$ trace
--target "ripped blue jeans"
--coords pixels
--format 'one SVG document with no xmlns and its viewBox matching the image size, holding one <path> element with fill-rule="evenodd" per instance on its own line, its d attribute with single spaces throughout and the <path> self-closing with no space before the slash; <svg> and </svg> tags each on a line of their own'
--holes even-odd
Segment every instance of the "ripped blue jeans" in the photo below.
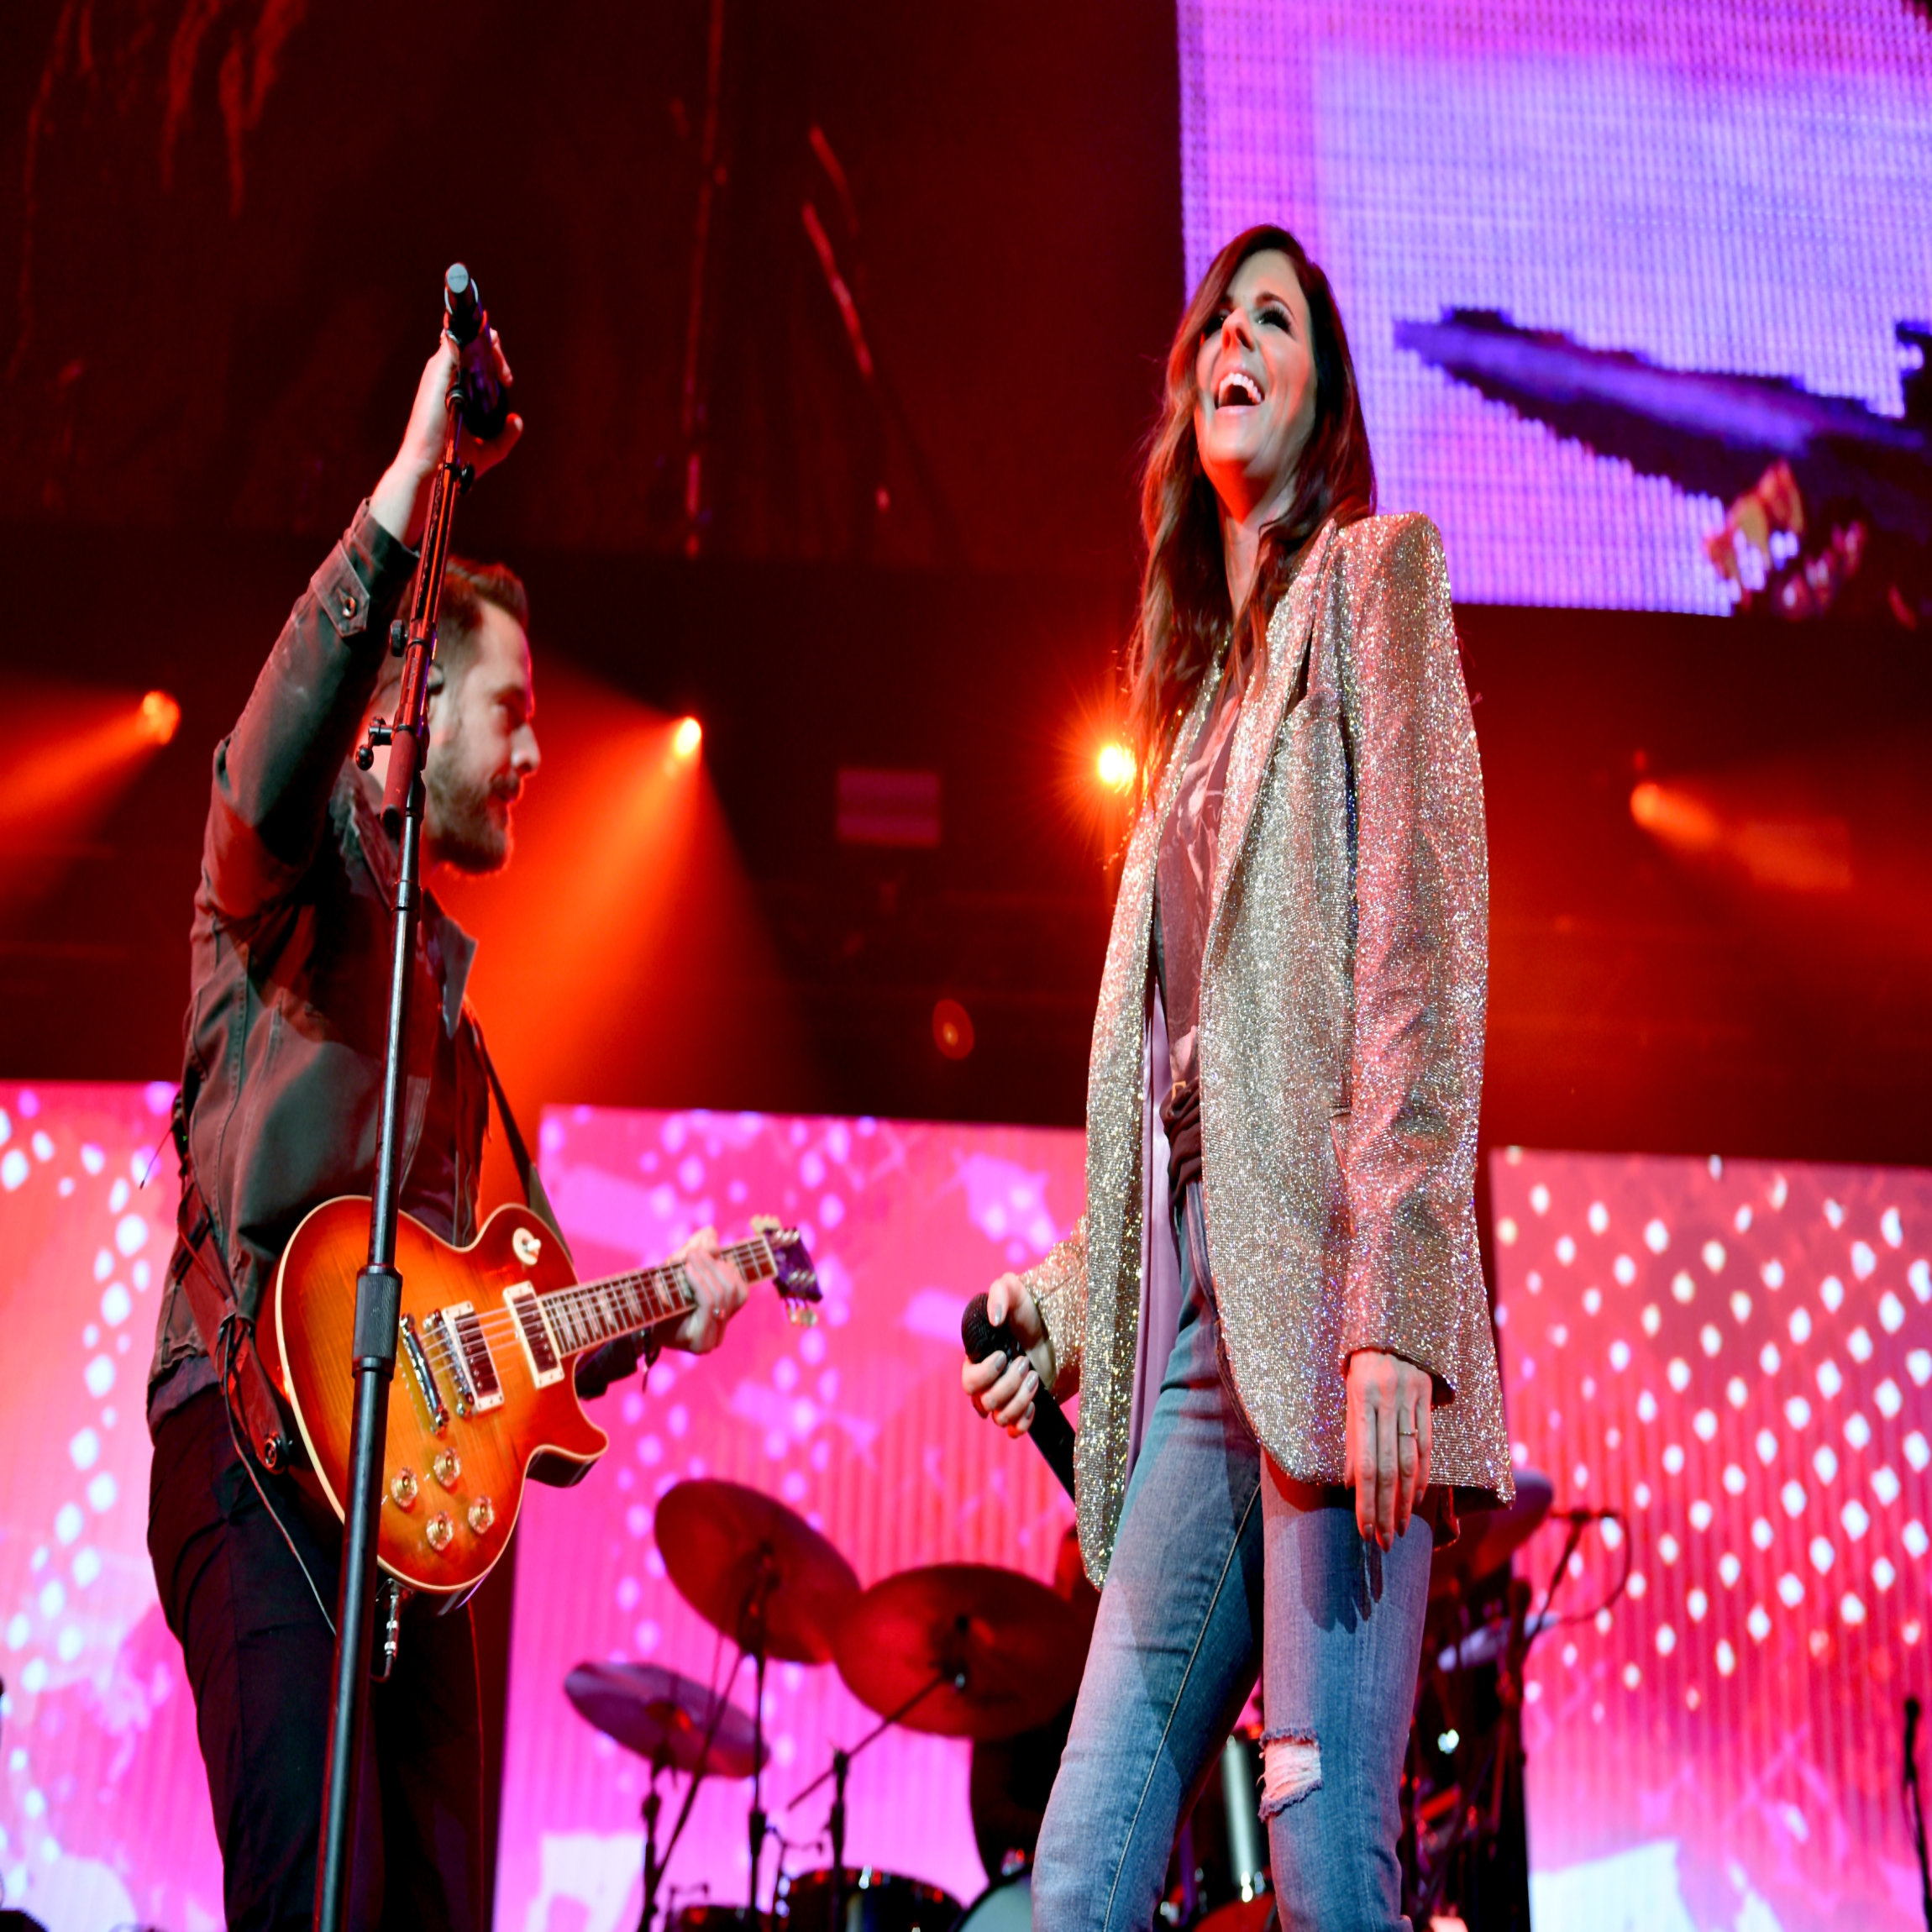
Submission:
<svg viewBox="0 0 1932 1932">
<path fill-rule="evenodd" d="M 1263 1453 L 1225 1384 L 1212 1288 L 1195 1280 L 1184 1238 L 1181 1325 L 1131 1482 L 1068 1740 L 1040 1838 L 1032 1888 L 1035 1932 L 1144 1932 L 1152 1925 L 1179 1819 L 1261 1674 L 1265 1722 L 1263 1801 L 1273 1875 L 1284 1930 L 1404 1932 L 1397 1858 L 1399 1776 L 1417 1677 L 1432 1548 L 1431 1525 L 1419 1517 L 1385 1556 L 1357 1533 L 1352 1500 L 1291 1481 Z"/>
</svg>

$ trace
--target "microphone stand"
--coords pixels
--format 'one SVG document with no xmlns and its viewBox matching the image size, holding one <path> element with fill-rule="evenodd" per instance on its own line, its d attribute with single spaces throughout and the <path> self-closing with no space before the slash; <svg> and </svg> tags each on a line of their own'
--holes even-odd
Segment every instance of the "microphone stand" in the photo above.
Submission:
<svg viewBox="0 0 1932 1932">
<path fill-rule="evenodd" d="M 396 1359 L 402 1280 L 395 1265 L 403 1085 L 412 983 L 420 906 L 420 856 L 428 677 L 456 501 L 474 478 L 460 455 L 463 412 L 470 398 L 460 360 L 446 401 L 448 426 L 444 457 L 435 474 L 408 622 L 391 627 L 391 650 L 404 660 L 394 720 L 374 722 L 356 760 L 366 771 L 379 745 L 391 748 L 383 808 L 384 826 L 402 837 L 394 902 L 396 917 L 379 1142 L 372 1199 L 368 1264 L 358 1274 L 353 1337 L 354 1389 L 344 1546 L 339 1582 L 323 1826 L 313 1923 L 317 1932 L 344 1932 L 349 1922 L 351 1856 L 367 1714 L 376 1587 L 376 1528 L 391 1387 Z"/>
</svg>

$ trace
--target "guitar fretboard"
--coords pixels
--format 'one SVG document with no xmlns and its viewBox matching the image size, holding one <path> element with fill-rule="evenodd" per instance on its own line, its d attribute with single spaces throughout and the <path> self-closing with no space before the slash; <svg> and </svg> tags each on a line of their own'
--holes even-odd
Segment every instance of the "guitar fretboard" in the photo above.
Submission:
<svg viewBox="0 0 1932 1932">
<path fill-rule="evenodd" d="M 566 1353 L 573 1354 L 681 1317 L 696 1306 L 696 1294 L 681 1263 L 671 1263 L 545 1294 L 537 1298 L 550 1326 Z M 719 1250 L 721 1259 L 735 1264 L 748 1283 L 769 1279 L 777 1272 L 771 1248 L 760 1236 Z"/>
</svg>

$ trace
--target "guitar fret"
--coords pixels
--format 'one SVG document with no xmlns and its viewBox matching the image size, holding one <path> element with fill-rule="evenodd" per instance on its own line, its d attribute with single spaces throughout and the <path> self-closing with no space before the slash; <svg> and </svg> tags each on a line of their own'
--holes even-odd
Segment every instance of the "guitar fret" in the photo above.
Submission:
<svg viewBox="0 0 1932 1932">
<path fill-rule="evenodd" d="M 638 1332 L 690 1311 L 697 1305 L 697 1296 L 681 1264 L 675 1262 L 550 1292 L 539 1299 L 566 1354 L 575 1354 L 615 1337 Z M 771 1279 L 778 1271 L 773 1252 L 763 1237 L 755 1237 L 721 1249 L 721 1258 L 736 1266 L 749 1282 Z"/>
</svg>

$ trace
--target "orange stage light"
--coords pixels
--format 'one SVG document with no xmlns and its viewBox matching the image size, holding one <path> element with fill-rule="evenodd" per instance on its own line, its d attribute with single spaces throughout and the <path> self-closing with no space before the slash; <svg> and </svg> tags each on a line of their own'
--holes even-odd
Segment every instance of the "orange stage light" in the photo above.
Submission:
<svg viewBox="0 0 1932 1932">
<path fill-rule="evenodd" d="M 142 699 L 139 710 L 139 719 L 143 732 L 154 743 L 165 745 L 172 740 L 181 721 L 181 707 L 176 700 L 168 693 L 157 690 L 149 691 Z"/>
<path fill-rule="evenodd" d="M 974 1031 L 970 1015 L 962 1004 L 950 998 L 941 998 L 933 1009 L 932 1025 L 934 1041 L 942 1055 L 951 1059 L 963 1059 L 970 1054 L 974 1046 Z"/>
<path fill-rule="evenodd" d="M 702 743 L 702 728 L 701 722 L 695 717 L 686 716 L 678 722 L 672 735 L 672 749 L 678 759 L 687 759 L 696 755 Z"/>
<path fill-rule="evenodd" d="M 153 690 L 137 701 L 108 692 L 45 690 L 23 693 L 13 707 L 22 746 L 0 777 L 0 825 L 16 835 L 21 828 L 66 814 L 71 824 L 97 816 L 134 775 L 151 752 L 173 738 L 181 719 L 180 706 L 171 695 Z"/>
<path fill-rule="evenodd" d="M 1739 869 L 1752 885 L 1797 893 L 1844 893 L 1854 885 L 1850 830 L 1844 818 L 1807 808 L 1803 800 L 1770 790 L 1740 793 L 1734 785 L 1704 796 L 1684 785 L 1666 785 L 1646 780 L 1634 788 L 1629 804 L 1633 821 L 1683 858 L 1718 861 Z"/>
<path fill-rule="evenodd" d="M 1096 763 L 1097 777 L 1102 785 L 1113 790 L 1124 791 L 1131 785 L 1135 775 L 1136 762 L 1131 749 L 1120 741 L 1110 741 L 1100 747 Z"/>
</svg>

